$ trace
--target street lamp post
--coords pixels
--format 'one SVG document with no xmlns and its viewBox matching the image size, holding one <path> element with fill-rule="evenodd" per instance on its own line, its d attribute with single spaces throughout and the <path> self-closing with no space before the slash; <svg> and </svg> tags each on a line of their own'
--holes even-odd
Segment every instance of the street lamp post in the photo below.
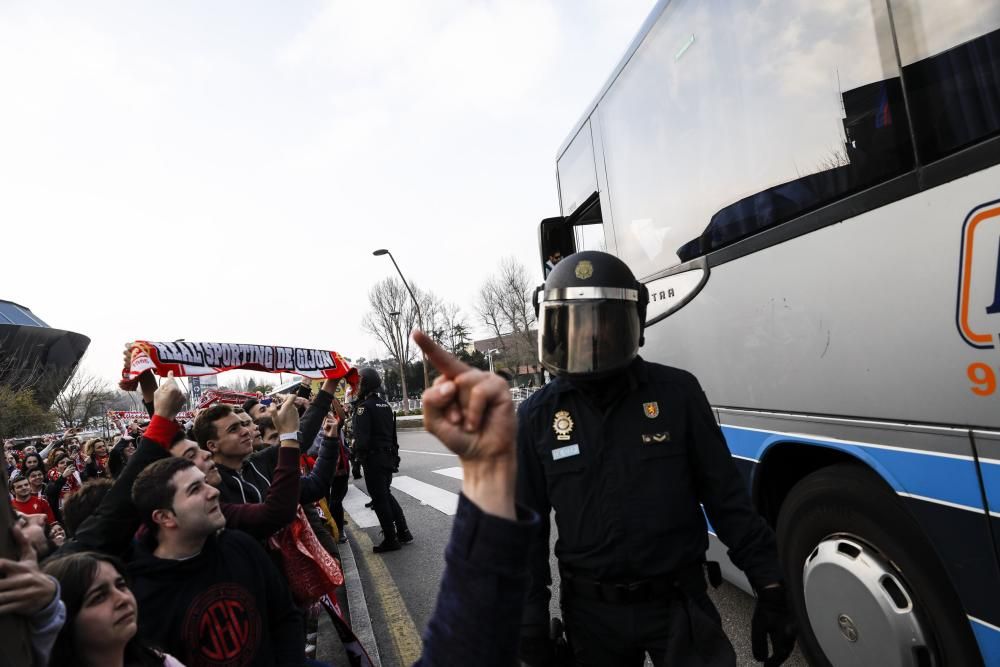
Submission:
<svg viewBox="0 0 1000 667">
<path fill-rule="evenodd" d="M 389 250 L 384 248 L 372 251 L 374 256 L 388 255 L 397 271 L 412 300 L 417 311 L 418 320 L 421 331 L 425 330 L 422 317 L 422 313 L 419 303 L 394 258 Z M 426 355 L 422 353 L 422 358 L 424 377 L 424 390 L 428 389 L 430 385 L 427 359 Z"/>
<path fill-rule="evenodd" d="M 409 410 L 409 402 L 405 374 L 405 364 L 402 358 L 402 338 L 399 323 L 399 319 L 400 313 L 396 311 L 390 313 L 390 317 L 394 325 L 395 331 L 393 335 L 396 337 L 396 344 L 400 354 L 399 361 L 400 379 L 400 383 L 402 394 L 402 405 L 404 410 Z"/>
<path fill-rule="evenodd" d="M 493 356 L 501 350 L 497 349 L 488 349 L 486 354 L 489 366 L 489 371 L 491 374 L 494 373 L 494 365 Z"/>
</svg>

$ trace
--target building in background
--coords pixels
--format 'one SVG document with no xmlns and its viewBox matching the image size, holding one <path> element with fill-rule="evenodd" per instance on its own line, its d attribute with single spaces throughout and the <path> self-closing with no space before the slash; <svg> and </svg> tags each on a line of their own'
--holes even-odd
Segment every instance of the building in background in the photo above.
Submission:
<svg viewBox="0 0 1000 667">
<path fill-rule="evenodd" d="M 52 328 L 29 309 L 13 302 L 0 300 L 0 386 L 7 386 L 16 390 L 31 389 L 37 402 L 46 408 L 50 406 L 74 372 L 90 343 L 89 337 L 66 330 Z"/>
<path fill-rule="evenodd" d="M 506 334 L 499 337 L 494 337 L 473 341 L 474 350 L 483 354 L 492 364 L 493 370 L 506 376 L 514 386 L 539 386 L 543 384 L 542 371 L 537 352 L 537 330 L 531 330 L 526 333 Z"/>
</svg>

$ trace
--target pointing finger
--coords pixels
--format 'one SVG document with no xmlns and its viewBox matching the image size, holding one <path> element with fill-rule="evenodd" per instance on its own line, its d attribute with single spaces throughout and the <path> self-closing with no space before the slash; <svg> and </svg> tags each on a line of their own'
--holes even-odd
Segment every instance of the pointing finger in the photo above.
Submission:
<svg viewBox="0 0 1000 667">
<path fill-rule="evenodd" d="M 441 373 L 449 378 L 454 378 L 471 368 L 443 349 L 420 330 L 414 329 L 411 335 L 413 340 L 427 356 L 430 361 Z"/>
</svg>

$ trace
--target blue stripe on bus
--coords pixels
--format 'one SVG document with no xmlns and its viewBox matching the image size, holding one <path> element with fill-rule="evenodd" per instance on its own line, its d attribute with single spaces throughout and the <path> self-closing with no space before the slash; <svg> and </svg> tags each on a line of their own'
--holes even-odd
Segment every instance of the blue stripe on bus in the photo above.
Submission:
<svg viewBox="0 0 1000 667">
<path fill-rule="evenodd" d="M 1000 462 L 984 461 L 980 460 L 980 469 L 987 498 L 991 510 L 1000 514 Z"/>
<path fill-rule="evenodd" d="M 850 454 L 865 463 L 886 480 L 895 491 L 960 505 L 982 512 L 983 507 L 976 468 L 974 461 L 908 451 L 885 449 L 860 443 L 835 442 L 813 439 L 804 435 L 793 435 L 723 426 L 723 430 L 732 455 L 759 461 L 771 445 L 786 442 L 795 442 L 834 449 Z M 996 476 L 992 488 L 1000 488 L 1000 466 L 983 466 L 998 469 L 990 471 Z"/>
<path fill-rule="evenodd" d="M 992 626 L 985 624 L 977 619 L 970 619 L 970 621 L 983 658 L 984 665 L 1000 665 L 1000 630 Z"/>
</svg>

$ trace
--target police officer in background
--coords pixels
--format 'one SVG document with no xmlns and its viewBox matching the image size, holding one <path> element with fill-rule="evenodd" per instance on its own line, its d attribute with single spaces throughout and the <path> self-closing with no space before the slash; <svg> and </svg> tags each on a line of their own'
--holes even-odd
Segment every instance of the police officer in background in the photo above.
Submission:
<svg viewBox="0 0 1000 667">
<path fill-rule="evenodd" d="M 398 470 L 399 461 L 395 419 L 391 406 L 377 393 L 382 381 L 373 368 L 363 368 L 359 373 L 359 396 L 353 419 L 354 453 L 363 466 L 365 482 L 381 527 L 384 539 L 380 544 L 374 546 L 375 553 L 399 550 L 402 544 L 413 542 L 413 537 L 408 528 L 401 507 L 390 492 L 392 473 Z"/>
<path fill-rule="evenodd" d="M 746 573 L 758 596 L 751 629 L 754 657 L 770 666 L 780 665 L 794 648 L 795 633 L 772 530 L 756 512 L 698 380 L 688 372 L 645 361 L 636 354 L 642 344 L 648 293 L 622 261 L 606 253 L 587 251 L 568 256 L 555 266 L 536 295 L 540 362 L 556 378 L 521 404 L 518 414 L 518 502 L 547 517 L 554 508 L 559 537 L 554 549 L 559 563 L 563 620 L 574 664 L 625 667 L 642 665 L 647 652 L 656 666 L 735 665 L 735 654 L 722 629 L 719 615 L 706 592 L 704 565 L 708 545 L 705 515 L 728 549 L 731 560 Z M 546 523 L 530 547 L 530 587 L 522 621 L 520 658 L 533 667 L 555 664 L 555 644 L 549 635 L 549 531 Z"/>
</svg>

